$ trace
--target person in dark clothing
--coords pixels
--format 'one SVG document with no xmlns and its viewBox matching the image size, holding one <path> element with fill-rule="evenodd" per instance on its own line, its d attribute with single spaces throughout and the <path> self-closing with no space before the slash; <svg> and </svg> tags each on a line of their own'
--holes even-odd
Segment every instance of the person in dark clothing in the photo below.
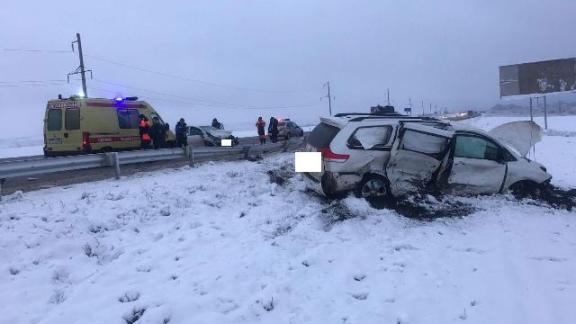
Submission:
<svg viewBox="0 0 576 324">
<path fill-rule="evenodd" d="M 256 123 L 257 130 L 260 142 L 260 144 L 265 144 L 266 140 L 265 130 L 265 126 L 266 124 L 262 117 L 258 117 L 258 119 Z"/>
<path fill-rule="evenodd" d="M 184 120 L 185 119 L 181 118 L 175 127 L 175 132 L 176 136 L 177 144 L 179 147 L 183 147 L 187 146 L 187 125 Z"/>
<path fill-rule="evenodd" d="M 141 140 L 141 149 L 145 149 L 149 148 L 151 143 L 150 128 L 150 123 L 147 117 L 146 117 L 142 114 L 138 117 L 140 118 L 139 125 L 139 132 Z"/>
<path fill-rule="evenodd" d="M 153 123 L 150 129 L 150 133 L 153 143 L 154 149 L 157 149 L 165 146 L 166 130 L 164 126 L 160 121 L 158 117 L 153 117 Z"/>
<path fill-rule="evenodd" d="M 224 129 L 224 128 L 223 124 L 219 122 L 215 117 L 212 121 L 212 127 L 218 129 Z"/>
<path fill-rule="evenodd" d="M 277 142 L 279 130 L 278 129 L 278 121 L 275 117 L 271 117 L 269 126 L 268 131 L 272 143 L 276 143 Z"/>
</svg>

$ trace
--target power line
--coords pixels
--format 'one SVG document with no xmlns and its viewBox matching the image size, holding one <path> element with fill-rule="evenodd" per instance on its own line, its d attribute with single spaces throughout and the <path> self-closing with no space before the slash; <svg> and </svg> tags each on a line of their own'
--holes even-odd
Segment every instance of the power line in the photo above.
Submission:
<svg viewBox="0 0 576 324">
<path fill-rule="evenodd" d="M 124 84 L 113 82 L 103 80 L 95 78 L 94 81 L 105 84 L 131 89 L 147 92 L 159 95 L 166 96 L 173 98 L 180 98 L 186 100 L 193 100 L 193 101 L 209 103 L 222 105 L 237 106 L 237 104 L 230 103 L 218 101 L 206 100 L 202 98 L 198 98 L 184 97 L 172 94 L 162 92 L 150 89 L 138 87 L 135 87 Z"/>
<path fill-rule="evenodd" d="M 235 104 L 221 105 L 217 105 L 202 103 L 188 101 L 185 99 L 194 100 L 196 99 L 190 98 L 177 96 L 169 94 L 162 93 L 155 91 L 144 91 L 155 93 L 161 95 L 171 97 L 169 98 L 162 98 L 146 95 L 142 96 L 142 97 L 158 101 L 171 102 L 175 102 L 184 104 L 197 106 L 197 105 L 210 107 L 214 107 L 226 109 L 237 110 L 262 110 L 285 109 L 294 109 L 298 108 L 318 106 L 321 103 L 307 103 L 294 105 L 274 106 L 243 107 L 240 105 Z M 115 91 L 98 87 L 91 87 L 97 90 L 107 92 L 115 95 L 119 94 Z M 95 79 L 93 81 L 99 81 L 101 80 Z M 183 100 L 178 98 L 185 98 Z M 140 88 L 138 89 L 145 90 Z"/>
<path fill-rule="evenodd" d="M 23 83 L 54 83 L 59 82 L 64 83 L 68 81 L 66 80 L 60 80 L 54 79 L 56 80 L 28 80 L 10 81 L 0 81 L 0 84 Z"/>
<path fill-rule="evenodd" d="M 65 84 L 67 80 L 25 80 L 23 81 L 0 81 L 0 88 L 10 88 L 31 87 L 55 86 L 60 86 Z"/>
<path fill-rule="evenodd" d="M 0 48 L 0 51 L 7 52 L 17 52 L 36 53 L 71 53 L 71 50 L 61 50 L 41 49 L 32 49 L 12 48 Z"/>
<path fill-rule="evenodd" d="M 60 86 L 63 84 L 61 83 L 56 83 L 52 84 L 30 84 L 12 85 L 0 84 L 0 89 L 18 88 L 29 87 L 45 87 L 56 86 Z"/>
<path fill-rule="evenodd" d="M 170 78 L 178 79 L 184 81 L 200 83 L 205 85 L 222 88 L 227 88 L 248 91 L 273 94 L 288 94 L 310 92 L 316 92 L 312 90 L 297 91 L 273 90 L 256 89 L 254 88 L 243 87 L 213 82 L 190 78 L 170 73 L 162 72 L 149 69 L 121 62 L 115 61 L 105 58 L 97 56 L 85 54 L 85 56 L 96 60 L 119 66 L 130 69 L 136 70 L 142 72 L 150 73 Z"/>
</svg>

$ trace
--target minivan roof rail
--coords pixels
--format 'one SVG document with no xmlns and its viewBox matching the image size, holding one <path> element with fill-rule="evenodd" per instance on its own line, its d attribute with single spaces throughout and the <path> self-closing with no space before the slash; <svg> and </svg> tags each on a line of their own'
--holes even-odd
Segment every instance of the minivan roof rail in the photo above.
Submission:
<svg viewBox="0 0 576 324">
<path fill-rule="evenodd" d="M 435 121 L 440 121 L 439 119 L 431 117 L 419 117 L 415 116 L 397 115 L 376 115 L 372 116 L 367 116 L 357 117 L 349 120 L 355 122 L 358 121 L 377 119 L 393 119 L 414 120 Z"/>
<path fill-rule="evenodd" d="M 400 116 L 406 116 L 398 113 L 338 113 L 334 115 L 334 117 L 338 117 L 355 116 Z"/>
</svg>

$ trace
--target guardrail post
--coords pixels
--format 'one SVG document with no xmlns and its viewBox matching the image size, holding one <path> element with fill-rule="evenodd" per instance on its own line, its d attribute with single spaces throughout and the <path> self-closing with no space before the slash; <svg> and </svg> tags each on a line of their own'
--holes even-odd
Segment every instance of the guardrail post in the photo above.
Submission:
<svg viewBox="0 0 576 324">
<path fill-rule="evenodd" d="M 186 154 L 188 158 L 190 167 L 194 167 L 195 161 L 194 151 L 192 146 L 191 145 L 187 145 L 186 148 Z"/>
<path fill-rule="evenodd" d="M 244 159 L 249 159 L 250 150 L 250 146 L 244 146 L 243 151 Z"/>
<path fill-rule="evenodd" d="M 3 185 L 6 179 L 0 179 L 0 201 L 2 200 L 3 190 Z"/>
<path fill-rule="evenodd" d="M 115 175 L 116 179 L 120 179 L 121 175 L 120 163 L 119 158 L 118 152 L 113 152 L 112 155 L 113 162 L 115 169 Z"/>
</svg>

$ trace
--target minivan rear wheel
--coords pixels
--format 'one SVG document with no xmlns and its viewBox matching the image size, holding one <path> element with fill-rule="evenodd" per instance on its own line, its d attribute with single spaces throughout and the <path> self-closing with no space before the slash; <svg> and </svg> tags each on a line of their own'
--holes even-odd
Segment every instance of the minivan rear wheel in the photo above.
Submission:
<svg viewBox="0 0 576 324">
<path fill-rule="evenodd" d="M 389 195 L 389 189 L 388 182 L 386 178 L 382 176 L 372 174 L 364 177 L 363 181 L 359 185 L 356 191 L 356 194 L 358 197 L 371 199 L 372 198 L 387 198 Z"/>
</svg>

